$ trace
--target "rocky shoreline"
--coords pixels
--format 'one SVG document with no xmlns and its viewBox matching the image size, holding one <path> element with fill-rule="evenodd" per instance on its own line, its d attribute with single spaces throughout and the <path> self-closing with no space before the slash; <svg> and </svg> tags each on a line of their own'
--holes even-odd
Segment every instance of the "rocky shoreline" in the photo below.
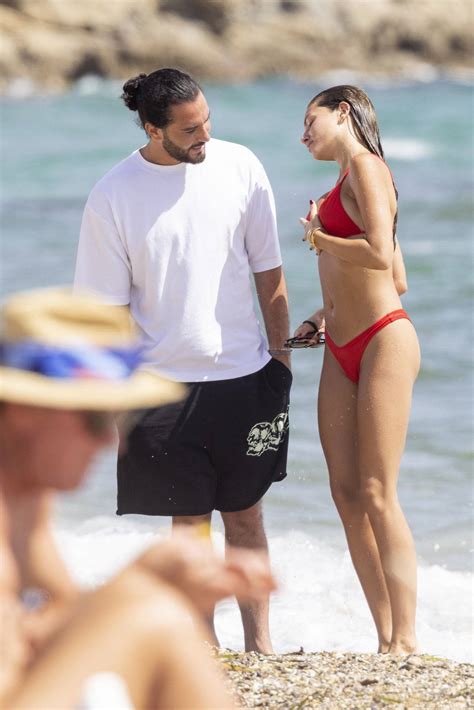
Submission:
<svg viewBox="0 0 474 710">
<path fill-rule="evenodd" d="M 82 77 L 91 75 L 122 80 L 142 71 L 148 72 L 160 66 L 173 65 L 186 69 L 202 80 L 245 81 L 271 75 L 284 75 L 313 80 L 323 72 L 344 70 L 383 77 L 408 77 L 440 68 L 455 72 L 463 72 L 472 78 L 474 37 L 472 31 L 473 5 L 470 0 L 274 0 L 79 0 L 0 0 L 0 92 L 13 95 L 28 84 L 32 90 L 61 91 Z"/>
<path fill-rule="evenodd" d="M 427 655 L 400 657 L 376 654 L 339 653 L 332 652 L 310 653 L 301 652 L 267 656 L 254 653 L 238 653 L 221 649 L 217 654 L 242 707 L 257 708 L 264 710 L 307 710 L 314 708 L 329 710 L 379 710 L 383 708 L 398 710 L 455 710 L 474 707 L 474 666 Z"/>
</svg>

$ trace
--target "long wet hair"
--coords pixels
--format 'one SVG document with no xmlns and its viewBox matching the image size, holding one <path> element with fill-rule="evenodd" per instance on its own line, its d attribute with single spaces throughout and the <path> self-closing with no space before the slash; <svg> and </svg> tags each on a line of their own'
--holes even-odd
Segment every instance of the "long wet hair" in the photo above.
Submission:
<svg viewBox="0 0 474 710">
<path fill-rule="evenodd" d="M 199 84 L 189 75 L 175 68 L 163 68 L 153 72 L 149 75 L 141 74 L 128 80 L 123 86 L 123 93 L 121 97 L 127 107 L 132 111 L 137 111 L 139 116 L 138 123 L 144 128 L 147 121 L 158 128 L 165 128 L 171 121 L 171 107 L 180 104 L 190 102 L 196 99 L 201 90 Z"/>
<path fill-rule="evenodd" d="M 338 108 L 341 102 L 345 102 L 351 107 L 350 115 L 356 138 L 368 151 L 385 161 L 384 153 L 381 142 L 379 129 L 374 106 L 365 92 L 360 88 L 349 85 L 340 85 L 323 90 L 310 101 L 309 106 L 316 104 L 322 107 L 326 107 L 333 111 Z M 393 238 L 395 247 L 395 243 L 398 214 L 397 208 L 393 223 Z M 398 192 L 392 177 L 396 199 L 398 204 Z"/>
</svg>

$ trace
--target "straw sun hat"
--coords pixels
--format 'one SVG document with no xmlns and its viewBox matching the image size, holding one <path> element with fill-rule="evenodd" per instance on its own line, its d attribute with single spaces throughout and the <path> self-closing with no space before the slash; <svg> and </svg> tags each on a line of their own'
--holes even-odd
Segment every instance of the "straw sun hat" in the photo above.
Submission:
<svg viewBox="0 0 474 710">
<path fill-rule="evenodd" d="M 183 399 L 186 390 L 183 386 L 148 372 L 134 371 L 139 363 L 139 351 L 127 308 L 118 306 L 106 306 L 93 296 L 73 294 L 69 289 L 53 288 L 18 293 L 9 298 L 1 308 L 0 345 L 0 400 L 50 408 L 102 411 L 116 411 L 151 407 Z"/>
</svg>

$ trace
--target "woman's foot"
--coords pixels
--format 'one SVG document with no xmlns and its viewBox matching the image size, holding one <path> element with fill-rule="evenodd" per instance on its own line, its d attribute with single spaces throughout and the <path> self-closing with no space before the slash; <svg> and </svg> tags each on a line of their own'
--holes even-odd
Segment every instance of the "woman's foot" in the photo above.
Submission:
<svg viewBox="0 0 474 710">
<path fill-rule="evenodd" d="M 418 645 L 416 639 L 412 640 L 400 640 L 392 641 L 388 650 L 389 655 L 402 656 L 421 653 Z"/>
</svg>

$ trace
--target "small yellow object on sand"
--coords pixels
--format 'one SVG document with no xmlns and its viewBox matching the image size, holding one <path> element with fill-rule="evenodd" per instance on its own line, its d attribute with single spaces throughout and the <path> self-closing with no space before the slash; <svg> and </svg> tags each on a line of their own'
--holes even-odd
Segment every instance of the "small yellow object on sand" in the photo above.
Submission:
<svg viewBox="0 0 474 710">
<path fill-rule="evenodd" d="M 209 522 L 204 522 L 195 526 L 194 530 L 197 536 L 202 539 L 209 539 L 210 541 L 211 535 L 211 526 Z"/>
</svg>

